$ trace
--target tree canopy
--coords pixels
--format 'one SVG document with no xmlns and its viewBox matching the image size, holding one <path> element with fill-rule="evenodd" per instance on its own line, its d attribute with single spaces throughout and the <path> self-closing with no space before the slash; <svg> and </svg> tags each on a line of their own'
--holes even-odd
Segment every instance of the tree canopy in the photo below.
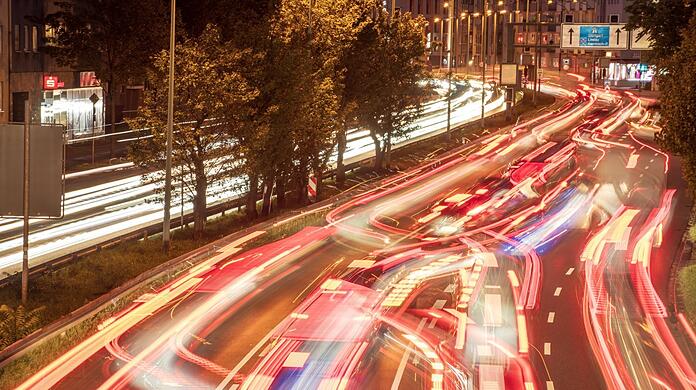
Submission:
<svg viewBox="0 0 696 390">
<path fill-rule="evenodd" d="M 661 120 L 662 130 L 657 137 L 662 146 L 684 158 L 684 171 L 692 190 L 696 190 L 696 141 L 696 14 L 691 19 L 688 27 L 683 30 L 681 43 L 674 53 L 663 61 L 664 71 L 657 76 L 661 90 Z"/>
<path fill-rule="evenodd" d="M 187 38 L 177 45 L 175 67 L 177 73 L 174 104 L 175 108 L 174 117 L 175 124 L 172 162 L 194 205 L 194 232 L 201 233 L 205 224 L 208 190 L 210 186 L 222 184 L 227 187 L 233 186 L 228 180 L 240 173 L 239 164 L 241 157 L 234 135 L 245 132 L 250 109 L 249 104 L 258 93 L 238 70 L 244 56 L 250 55 L 249 51 L 240 51 L 224 43 L 217 28 L 210 25 L 197 37 Z M 153 68 L 148 75 L 148 88 L 137 118 L 132 121 L 133 127 L 147 132 L 146 136 L 132 147 L 131 156 L 136 164 L 148 169 L 147 180 L 161 184 L 165 159 L 168 85 L 169 53 L 165 50 L 154 58 Z"/>
<path fill-rule="evenodd" d="M 345 149 L 346 132 L 349 126 L 368 128 L 375 142 L 378 169 L 382 168 L 390 150 L 393 137 L 407 136 L 419 112 L 420 102 L 429 95 L 424 80 L 428 77 L 423 59 L 425 51 L 424 22 L 407 14 L 391 19 L 377 0 L 314 0 L 311 4 L 305 0 L 267 0 L 244 11 L 235 6 L 228 8 L 233 15 L 215 15 L 214 22 L 201 30 L 200 23 L 189 15 L 181 22 L 185 27 L 177 45 L 176 78 L 174 166 L 181 166 L 194 203 L 197 231 L 204 225 L 205 195 L 213 184 L 242 177 L 247 194 L 247 212 L 250 218 L 256 217 L 258 197 L 263 199 L 262 213 L 269 214 L 273 194 L 277 194 L 278 206 L 284 207 L 286 192 L 293 191 L 299 204 L 307 203 L 307 186 L 310 175 L 321 179 L 331 157 L 338 149 L 339 161 Z M 149 73 L 145 102 L 132 126 L 152 132 L 132 149 L 132 156 L 141 166 L 159 170 L 164 162 L 168 52 L 163 51 L 154 56 L 153 68 Z M 253 14 L 261 19 L 246 21 L 238 17 Z M 149 179 L 159 183 L 161 173 L 151 173 Z M 222 2 L 206 0 L 206 4 L 219 8 Z"/>
<path fill-rule="evenodd" d="M 55 1 L 58 11 L 46 16 L 44 23 L 55 32 L 47 38 L 46 51 L 57 59 L 61 65 L 70 66 L 80 69 L 95 71 L 98 78 L 104 82 L 125 82 L 132 78 L 141 78 L 146 68 L 150 66 L 152 56 L 166 46 L 168 34 L 168 16 L 166 3 L 159 0 L 73 0 L 69 1 Z"/>
<path fill-rule="evenodd" d="M 643 34 L 652 39 L 653 47 L 649 55 L 654 63 L 659 63 L 659 60 L 671 56 L 680 46 L 682 39 L 682 30 L 689 25 L 689 20 L 694 13 L 695 7 L 692 0 L 633 0 L 625 9 L 630 15 L 627 27 L 631 29 L 640 28 Z"/>
</svg>

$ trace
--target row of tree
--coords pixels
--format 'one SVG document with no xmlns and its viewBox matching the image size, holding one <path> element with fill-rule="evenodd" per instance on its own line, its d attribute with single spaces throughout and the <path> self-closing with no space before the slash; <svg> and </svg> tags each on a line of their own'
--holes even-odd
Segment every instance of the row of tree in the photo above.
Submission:
<svg viewBox="0 0 696 390">
<path fill-rule="evenodd" d="M 175 117 L 173 163 L 189 198 L 193 200 L 194 230 L 200 234 L 204 229 L 208 195 L 211 188 L 230 189 L 234 184 L 247 194 L 247 215 L 256 219 L 258 200 L 263 199 L 261 213 L 269 214 L 274 193 L 281 208 L 286 205 L 286 193 L 295 194 L 297 204 L 307 203 L 306 187 L 311 174 L 320 181 L 332 156 L 336 157 L 338 186 L 344 185 L 345 177 L 343 160 L 349 128 L 362 127 L 368 129 L 375 147 L 375 170 L 388 167 L 392 140 L 411 131 L 423 101 L 429 97 L 429 87 L 422 82 L 429 76 L 423 58 L 425 51 L 425 21 L 406 14 L 392 18 L 379 0 L 292 0 L 240 1 L 206 0 L 181 3 L 177 23 Z M 150 172 L 147 179 L 160 183 L 165 159 L 169 54 L 166 49 L 168 0 L 80 0 L 57 3 L 62 11 L 49 16 L 47 22 L 57 33 L 48 50 L 64 64 L 97 71 L 97 75 L 112 91 L 145 76 L 144 101 L 137 117 L 128 123 L 135 129 L 146 129 L 141 140 L 132 147 L 131 158 Z"/>
<path fill-rule="evenodd" d="M 650 61 L 657 67 L 656 78 L 661 93 L 660 106 L 662 132 L 657 135 L 658 142 L 668 150 L 682 157 L 684 174 L 692 190 L 696 192 L 696 127 L 696 4 L 691 0 L 634 0 L 626 9 L 632 14 L 629 24 L 630 28 L 640 27 L 651 40 L 653 48 L 650 54 Z"/>
</svg>

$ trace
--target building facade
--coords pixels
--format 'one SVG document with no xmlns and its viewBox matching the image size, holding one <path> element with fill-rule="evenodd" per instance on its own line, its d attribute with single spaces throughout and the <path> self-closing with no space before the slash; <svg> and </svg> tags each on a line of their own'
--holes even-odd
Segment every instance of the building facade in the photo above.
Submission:
<svg viewBox="0 0 696 390">
<path fill-rule="evenodd" d="M 44 16 L 57 11 L 53 0 L 0 0 L 0 122 L 24 122 L 24 101 L 29 101 L 33 121 L 65 125 L 69 138 L 78 138 L 104 133 L 110 116 L 102 87 L 93 70 L 87 69 L 75 69 L 58 65 L 57 61 L 42 50 L 53 31 L 45 27 L 41 22 Z M 142 86 L 125 88 L 117 93 L 116 104 L 116 120 L 121 121 L 125 114 L 135 112 L 142 97 Z"/>
<path fill-rule="evenodd" d="M 452 59 L 455 70 L 475 72 L 482 66 L 482 60 L 493 66 L 500 63 L 537 64 L 537 57 L 541 69 L 561 70 L 595 77 L 595 81 L 641 78 L 648 80 L 650 75 L 646 64 L 641 64 L 641 52 L 627 50 L 614 52 L 603 50 L 564 50 L 560 48 L 561 23 L 626 23 L 628 19 L 625 9 L 625 0 L 396 0 L 396 10 L 423 16 L 428 22 L 426 33 L 430 62 L 435 70 L 446 67 L 449 24 L 451 21 L 453 38 Z M 609 68 L 598 68 L 599 57 L 610 57 Z"/>
</svg>

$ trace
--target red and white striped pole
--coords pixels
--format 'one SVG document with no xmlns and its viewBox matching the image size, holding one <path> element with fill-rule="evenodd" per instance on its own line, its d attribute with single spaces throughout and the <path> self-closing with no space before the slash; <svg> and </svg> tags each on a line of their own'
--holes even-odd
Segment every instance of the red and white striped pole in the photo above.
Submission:
<svg viewBox="0 0 696 390">
<path fill-rule="evenodd" d="M 317 194 L 317 186 L 318 182 L 317 178 L 313 175 L 310 175 L 309 178 L 307 188 L 308 193 L 309 197 L 315 200 L 316 200 Z"/>
</svg>

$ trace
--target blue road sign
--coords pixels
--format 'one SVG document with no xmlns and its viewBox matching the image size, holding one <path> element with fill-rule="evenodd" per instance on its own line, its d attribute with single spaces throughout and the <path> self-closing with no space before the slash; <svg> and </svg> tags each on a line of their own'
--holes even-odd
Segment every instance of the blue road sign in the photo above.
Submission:
<svg viewBox="0 0 696 390">
<path fill-rule="evenodd" d="M 609 46 L 610 40 L 610 26 L 580 26 L 579 37 L 579 46 L 584 47 L 605 47 Z"/>
</svg>

